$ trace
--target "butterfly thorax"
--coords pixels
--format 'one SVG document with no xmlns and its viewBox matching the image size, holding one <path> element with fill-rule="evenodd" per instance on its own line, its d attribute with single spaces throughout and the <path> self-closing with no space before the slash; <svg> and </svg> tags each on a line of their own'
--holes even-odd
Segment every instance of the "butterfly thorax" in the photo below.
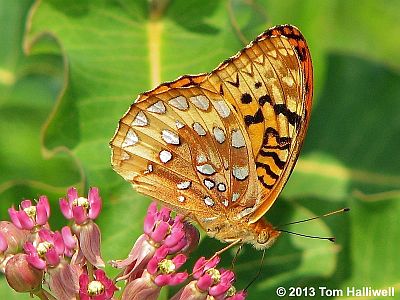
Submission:
<svg viewBox="0 0 400 300">
<path fill-rule="evenodd" d="M 250 223 L 245 218 L 240 220 L 231 220 L 227 219 L 224 221 L 217 219 L 206 224 L 199 222 L 201 226 L 205 229 L 208 235 L 217 239 L 222 242 L 231 243 L 240 240 L 240 243 L 252 244 L 257 250 L 262 250 L 270 247 L 275 241 L 280 234 L 273 226 L 262 218 L 254 223 Z"/>
</svg>

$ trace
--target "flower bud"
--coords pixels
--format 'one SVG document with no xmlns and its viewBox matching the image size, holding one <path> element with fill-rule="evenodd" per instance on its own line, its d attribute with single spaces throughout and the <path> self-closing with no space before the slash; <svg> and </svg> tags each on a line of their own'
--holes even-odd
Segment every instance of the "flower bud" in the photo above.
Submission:
<svg viewBox="0 0 400 300">
<path fill-rule="evenodd" d="M 23 293 L 24 292 L 32 292 L 40 288 L 42 281 L 44 273 L 43 271 L 35 268 L 28 263 L 26 254 L 15 254 L 7 263 L 5 270 L 5 275 L 8 283 L 15 291 Z"/>
<path fill-rule="evenodd" d="M 3 236 L 8 246 L 4 254 L 14 254 L 20 252 L 23 247 L 23 246 L 27 239 L 27 231 L 19 229 L 12 223 L 7 221 L 0 221 L 0 232 Z"/>
</svg>

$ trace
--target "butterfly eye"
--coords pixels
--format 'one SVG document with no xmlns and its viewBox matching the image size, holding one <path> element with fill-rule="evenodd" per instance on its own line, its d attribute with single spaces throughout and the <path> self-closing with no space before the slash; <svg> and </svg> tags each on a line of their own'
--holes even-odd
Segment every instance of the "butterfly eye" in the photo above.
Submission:
<svg viewBox="0 0 400 300">
<path fill-rule="evenodd" d="M 270 235 L 268 231 L 267 230 L 263 230 L 258 234 L 257 241 L 260 244 L 265 244 L 269 241 L 270 237 Z"/>
</svg>

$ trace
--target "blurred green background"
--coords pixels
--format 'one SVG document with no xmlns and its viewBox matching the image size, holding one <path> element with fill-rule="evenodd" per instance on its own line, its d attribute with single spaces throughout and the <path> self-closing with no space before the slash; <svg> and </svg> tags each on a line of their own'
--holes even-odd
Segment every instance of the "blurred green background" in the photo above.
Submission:
<svg viewBox="0 0 400 300">
<path fill-rule="evenodd" d="M 186 0 L 154 1 L 158 8 L 151 8 L 150 1 L 96 1 L 82 0 L 20 1 L 0 0 L 0 197 L 1 219 L 8 219 L 6 209 L 13 203 L 47 194 L 52 202 L 52 226 L 59 229 L 65 222 L 58 211 L 58 199 L 64 195 L 68 186 L 75 186 L 85 195 L 89 186 L 99 186 L 104 203 L 104 209 L 98 221 L 103 233 L 103 255 L 105 260 L 125 257 L 141 231 L 142 222 L 149 199 L 132 191 L 129 185 L 111 170 L 108 143 L 113 134 L 119 119 L 139 93 L 150 89 L 160 82 L 172 80 L 181 75 L 210 71 L 223 60 L 234 54 L 260 33 L 273 25 L 290 23 L 300 28 L 309 43 L 315 70 L 315 96 L 309 131 L 298 164 L 279 200 L 265 216 L 275 225 L 313 216 L 343 207 L 351 207 L 351 213 L 288 227 L 292 230 L 311 235 L 336 236 L 337 244 L 321 241 L 283 235 L 267 253 L 260 278 L 250 287 L 248 299 L 277 299 L 276 287 L 327 287 L 331 289 L 368 286 L 376 289 L 394 287 L 400 300 L 400 161 L 399 157 L 400 141 L 400 1 L 310 0 L 255 0 L 203 1 Z M 246 246 L 239 256 L 236 266 L 238 289 L 244 288 L 257 271 L 262 254 Z M 205 237 L 194 256 L 209 255 L 223 246 L 216 241 Z M 0 295 L 7 299 L 29 299 L 28 295 L 13 294 L 2 277 L 0 284 Z M 229 267 L 234 251 L 223 254 L 223 265 Z M 149 17 L 158 13 L 160 17 L 156 20 Z"/>
</svg>

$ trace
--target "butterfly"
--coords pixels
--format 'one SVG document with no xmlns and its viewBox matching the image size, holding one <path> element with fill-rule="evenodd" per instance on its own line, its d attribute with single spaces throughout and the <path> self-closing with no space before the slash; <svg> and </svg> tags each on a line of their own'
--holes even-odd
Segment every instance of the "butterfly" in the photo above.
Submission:
<svg viewBox="0 0 400 300">
<path fill-rule="evenodd" d="M 173 210 L 197 222 L 210 236 L 231 244 L 248 243 L 259 249 L 269 248 L 281 233 L 262 217 L 274 203 L 287 181 L 295 165 L 307 130 L 312 103 L 313 87 L 313 70 L 309 49 L 301 32 L 293 25 L 280 25 L 267 30 L 234 56 L 226 60 L 210 73 L 182 76 L 171 82 L 164 83 L 150 91 L 140 94 L 121 119 L 110 144 L 112 152 L 112 167 L 139 192 L 152 197 Z"/>
</svg>

